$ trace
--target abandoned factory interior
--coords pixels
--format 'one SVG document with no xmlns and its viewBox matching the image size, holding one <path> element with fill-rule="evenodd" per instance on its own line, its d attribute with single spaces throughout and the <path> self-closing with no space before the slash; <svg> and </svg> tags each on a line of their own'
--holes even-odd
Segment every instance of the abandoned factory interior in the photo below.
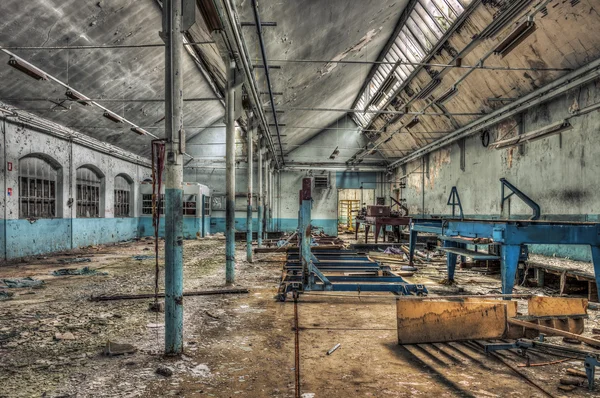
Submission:
<svg viewBox="0 0 600 398">
<path fill-rule="evenodd" d="M 175 397 L 262 398 L 441 397 L 600 397 L 600 28 L 600 0 L 7 0 L 0 2 L 0 386 L 0 398 Z"/>
</svg>

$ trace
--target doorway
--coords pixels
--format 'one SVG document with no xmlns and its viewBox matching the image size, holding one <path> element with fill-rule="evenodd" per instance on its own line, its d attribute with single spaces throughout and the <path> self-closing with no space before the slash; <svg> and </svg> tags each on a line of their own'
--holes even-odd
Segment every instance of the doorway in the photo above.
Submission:
<svg viewBox="0 0 600 398">
<path fill-rule="evenodd" d="M 355 234 L 355 224 L 356 216 L 363 206 L 371 205 L 375 203 L 375 189 L 338 189 L 338 234 L 342 234 L 346 233 L 351 234 Z"/>
</svg>

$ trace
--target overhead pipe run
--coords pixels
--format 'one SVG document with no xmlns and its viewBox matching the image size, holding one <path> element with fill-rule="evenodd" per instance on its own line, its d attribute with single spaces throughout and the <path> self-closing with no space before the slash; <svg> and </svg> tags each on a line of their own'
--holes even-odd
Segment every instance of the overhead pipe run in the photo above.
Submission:
<svg viewBox="0 0 600 398">
<path fill-rule="evenodd" d="M 262 58 L 262 61 L 264 68 L 267 86 L 269 94 L 271 107 L 273 115 L 274 122 L 279 144 L 282 163 L 285 167 L 284 151 L 281 142 L 281 136 L 278 123 L 277 113 L 276 111 L 269 70 L 269 66 L 266 54 L 264 42 L 262 32 L 262 27 L 260 17 L 256 0 L 251 0 L 256 26 Z"/>
</svg>

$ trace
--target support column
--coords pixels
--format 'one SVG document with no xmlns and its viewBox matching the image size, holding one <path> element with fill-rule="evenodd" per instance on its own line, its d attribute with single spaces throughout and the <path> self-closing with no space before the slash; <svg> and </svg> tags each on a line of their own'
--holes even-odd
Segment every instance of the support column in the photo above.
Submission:
<svg viewBox="0 0 600 398">
<path fill-rule="evenodd" d="M 249 128 L 247 134 L 247 173 L 248 187 L 247 200 L 248 204 L 247 209 L 247 261 L 251 263 L 253 262 L 252 253 L 252 238 L 253 230 L 252 225 L 253 205 L 252 201 L 253 189 L 253 132 L 255 128 L 255 120 L 251 119 Z"/>
<path fill-rule="evenodd" d="M 502 291 L 503 294 L 512 294 L 521 250 L 521 245 L 501 245 L 501 269 Z"/>
<path fill-rule="evenodd" d="M 269 198 L 268 175 L 269 155 L 270 154 L 266 153 L 265 161 L 265 165 L 263 169 L 264 177 L 264 209 L 263 232 L 265 238 L 268 230 L 268 220 Z"/>
<path fill-rule="evenodd" d="M 183 40 L 181 30 L 181 18 L 182 14 L 181 1 L 173 0 L 164 0 L 165 24 L 163 28 L 165 40 L 165 124 L 167 144 L 166 149 L 165 184 L 165 354 L 170 355 L 181 354 L 183 350 L 183 210 L 182 206 L 183 198 L 183 156 L 185 141 L 185 134 L 183 128 L 183 110 L 182 55 Z"/>
<path fill-rule="evenodd" d="M 596 246 L 591 246 L 592 260 L 594 268 L 596 284 L 598 299 L 600 302 L 600 247 Z"/>
<path fill-rule="evenodd" d="M 226 283 L 230 284 L 234 283 L 235 277 L 235 118 L 234 114 L 235 94 L 235 60 L 230 58 L 228 68 L 226 102 L 226 202 Z"/>
<path fill-rule="evenodd" d="M 258 157 L 258 181 L 257 192 L 258 222 L 257 241 L 258 247 L 262 247 L 263 231 L 263 172 L 262 173 L 263 164 L 264 138 L 260 138 L 259 142 Z"/>
<path fill-rule="evenodd" d="M 274 214 L 275 206 L 275 198 L 276 196 L 275 191 L 274 166 L 274 162 L 272 162 L 271 173 L 270 171 L 271 189 L 271 199 L 270 204 L 271 202 L 270 217 L 270 225 L 271 231 L 275 231 L 275 223 L 273 215 Z"/>
<path fill-rule="evenodd" d="M 454 281 L 455 272 L 458 254 L 447 252 L 446 257 L 447 255 L 447 271 L 448 275 L 447 278 L 448 284 L 452 284 Z M 458 246 L 456 242 L 445 240 L 443 242 L 443 247 L 450 248 L 454 248 Z"/>
</svg>

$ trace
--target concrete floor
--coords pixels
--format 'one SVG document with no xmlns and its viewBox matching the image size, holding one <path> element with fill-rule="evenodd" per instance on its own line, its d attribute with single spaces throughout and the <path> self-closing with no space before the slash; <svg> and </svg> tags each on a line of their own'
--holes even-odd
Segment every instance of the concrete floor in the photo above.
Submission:
<svg viewBox="0 0 600 398">
<path fill-rule="evenodd" d="M 52 270 L 65 267 L 56 260 L 67 256 L 49 256 L 0 268 L 0 278 L 30 276 L 47 281 L 44 289 L 16 289 L 13 300 L 0 302 L 0 397 L 153 397 L 174 396 L 197 397 L 293 397 L 295 384 L 294 335 L 294 307 L 292 302 L 281 303 L 274 300 L 279 276 L 281 254 L 258 255 L 254 264 L 245 263 L 245 250 L 237 246 L 237 285 L 250 288 L 250 295 L 185 297 L 185 355 L 180 358 L 162 358 L 163 316 L 147 311 L 150 300 L 90 302 L 89 295 L 151 292 L 153 284 L 153 259 L 134 261 L 132 255 L 150 255 L 151 241 L 139 241 L 116 246 L 89 248 L 77 253 L 92 260 L 85 265 L 104 271 L 107 275 L 59 277 L 48 275 Z M 485 356 L 477 342 L 400 346 L 396 344 L 395 302 L 386 295 L 375 298 L 330 297 L 302 295 L 298 304 L 301 397 L 404 397 L 417 396 L 464 397 L 547 396 L 497 360 Z M 224 287 L 224 240 L 185 241 L 185 290 L 193 290 Z M 559 396 L 558 379 L 568 367 L 581 367 L 581 363 L 571 360 L 555 365 L 517 369 L 554 396 Z M 476 283 L 458 273 L 459 283 L 468 292 L 494 290 L 500 285 L 496 277 L 478 277 Z M 107 340 L 134 344 L 139 351 L 124 357 L 106 357 L 100 354 Z M 440 287 L 431 279 L 421 276 L 432 292 L 443 294 L 457 288 Z M 515 368 L 524 361 L 514 353 L 504 352 L 503 358 Z M 170 366 L 175 372 L 169 379 L 154 372 L 161 365 Z M 531 357 L 533 363 L 555 360 L 552 356 L 538 354 Z M 74 340 L 55 340 L 55 334 L 69 331 L 74 335 Z M 596 312 L 591 312 L 586 331 L 600 320 Z M 595 396 L 580 387 L 568 396 Z M 338 342 L 342 346 L 329 357 L 325 353 Z"/>
</svg>

